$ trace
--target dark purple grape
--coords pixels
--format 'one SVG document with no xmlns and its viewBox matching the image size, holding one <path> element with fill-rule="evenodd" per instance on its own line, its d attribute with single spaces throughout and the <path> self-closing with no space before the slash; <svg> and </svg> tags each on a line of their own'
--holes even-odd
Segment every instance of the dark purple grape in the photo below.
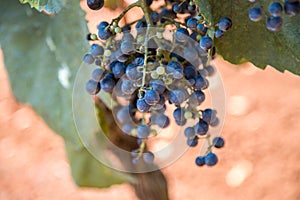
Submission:
<svg viewBox="0 0 300 200">
<path fill-rule="evenodd" d="M 188 33 L 187 29 L 183 28 L 178 28 L 175 34 L 175 37 L 178 42 L 186 42 L 189 37 L 189 31 Z"/>
<path fill-rule="evenodd" d="M 93 64 L 95 59 L 94 58 L 91 54 L 85 54 L 83 58 L 83 62 L 87 64 Z"/>
<path fill-rule="evenodd" d="M 143 155 L 143 159 L 146 163 L 151 164 L 153 163 L 154 159 L 154 154 L 153 153 L 149 151 L 149 152 L 144 153 Z"/>
<path fill-rule="evenodd" d="M 295 17 L 300 15 L 300 4 L 299 0 L 295 0 L 291 1 L 286 0 L 284 4 L 284 6 L 285 14 L 289 16 L 290 17 Z"/>
<path fill-rule="evenodd" d="M 213 44 L 213 40 L 208 36 L 203 36 L 200 40 L 199 45 L 201 46 L 199 47 L 206 51 L 212 48 Z"/>
<path fill-rule="evenodd" d="M 145 94 L 144 98 L 147 104 L 150 105 L 154 105 L 159 102 L 160 96 L 159 98 L 159 93 L 156 91 L 152 89 L 153 90 L 147 90 L 145 93 Z"/>
<path fill-rule="evenodd" d="M 225 143 L 224 139 L 221 137 L 216 137 L 214 138 L 212 144 L 213 142 L 214 147 L 219 148 L 220 148 L 224 147 Z"/>
<path fill-rule="evenodd" d="M 100 81 L 102 78 L 104 74 L 104 70 L 100 68 L 97 68 L 92 72 L 91 77 L 94 81 L 100 82 Z"/>
<path fill-rule="evenodd" d="M 143 138 L 143 139 L 148 137 L 150 134 L 150 128 L 146 125 L 139 125 L 137 128 L 137 137 L 139 138 Z"/>
<path fill-rule="evenodd" d="M 100 85 L 99 82 L 92 80 L 90 80 L 86 83 L 85 87 L 86 91 L 91 95 L 97 95 L 95 94 L 99 93 L 100 89 Z"/>
<path fill-rule="evenodd" d="M 282 28 L 283 24 L 283 19 L 280 17 L 275 17 L 272 16 L 268 17 L 266 22 L 266 26 L 269 31 L 276 32 L 280 30 Z"/>
<path fill-rule="evenodd" d="M 283 8 L 280 2 L 273 2 L 269 4 L 268 10 L 271 15 L 275 17 L 280 16 L 282 14 Z"/>
<path fill-rule="evenodd" d="M 149 104 L 146 103 L 145 99 L 138 99 L 136 105 L 137 109 L 141 112 L 148 112 L 150 109 L 151 108 Z"/>
<path fill-rule="evenodd" d="M 204 121 L 203 120 L 199 120 L 198 124 L 197 122 L 194 128 L 195 129 L 195 133 L 201 135 L 201 136 L 206 135 L 206 132 L 207 134 L 209 128 L 208 124 Z"/>
<path fill-rule="evenodd" d="M 232 22 L 231 19 L 230 19 L 227 17 L 223 17 L 219 19 L 218 24 L 219 29 L 225 32 L 225 31 L 229 30 L 232 26 Z"/>
<path fill-rule="evenodd" d="M 205 157 L 201 156 L 198 156 L 195 161 L 195 162 L 197 166 L 201 166 L 205 165 Z"/>
<path fill-rule="evenodd" d="M 261 7 L 257 6 L 253 7 L 249 10 L 249 16 L 250 20 L 256 22 L 261 20 L 262 18 L 262 14 L 263 12 Z"/>
<path fill-rule="evenodd" d="M 208 153 L 205 157 L 205 164 L 208 166 L 213 166 L 217 164 L 218 160 L 217 156 L 213 153 L 211 152 L 212 153 Z"/>
<path fill-rule="evenodd" d="M 104 51 L 103 47 L 97 44 L 92 44 L 92 46 L 90 48 L 90 54 L 93 56 L 98 56 L 103 55 Z"/>
<path fill-rule="evenodd" d="M 104 5 L 104 0 L 87 0 L 87 4 L 89 8 L 93 10 L 97 10 L 101 9 Z"/>
</svg>

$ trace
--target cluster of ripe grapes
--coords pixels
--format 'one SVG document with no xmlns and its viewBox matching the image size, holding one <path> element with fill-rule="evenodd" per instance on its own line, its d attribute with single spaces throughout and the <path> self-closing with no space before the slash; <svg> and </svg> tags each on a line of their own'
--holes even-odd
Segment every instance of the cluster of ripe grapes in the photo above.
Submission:
<svg viewBox="0 0 300 200">
<path fill-rule="evenodd" d="M 216 110 L 209 108 L 200 111 L 199 107 L 206 98 L 204 90 L 209 87 L 208 77 L 213 75 L 215 69 L 209 64 L 215 53 L 213 39 L 222 37 L 232 26 L 231 20 L 226 17 L 221 18 L 216 25 L 211 24 L 199 11 L 193 0 L 176 1 L 166 0 L 164 6 L 156 10 L 151 9 L 152 0 L 141 0 L 129 6 L 120 16 L 109 23 L 104 21 L 98 25 L 98 34 L 88 34 L 87 39 L 93 42 L 88 53 L 83 58 L 84 63 L 98 66 L 91 74 L 91 78 L 86 84 L 86 91 L 91 95 L 96 95 L 101 91 L 110 93 L 119 106 L 116 112 L 116 121 L 124 133 L 137 138 L 139 148 L 132 151 L 132 162 L 137 163 L 141 160 L 146 163 L 153 163 L 156 155 L 147 148 L 147 140 L 158 134 L 158 130 L 167 128 L 172 121 L 178 126 L 183 127 L 187 145 L 191 147 L 197 146 L 199 139 L 206 139 L 209 145 L 205 154 L 197 157 L 195 162 L 199 166 L 213 166 L 218 162 L 218 158 L 212 151 L 214 147 L 219 148 L 224 147 L 224 140 L 220 137 L 211 138 L 209 129 L 218 125 L 219 121 Z M 126 12 L 135 6 L 140 7 L 144 12 L 144 16 L 140 19 L 120 27 L 119 22 Z M 103 0 L 88 0 L 87 3 L 90 8 L 96 10 L 103 6 Z M 195 121 L 194 126 L 188 126 L 188 121 Z M 172 31 L 171 37 L 165 36 Z M 167 114 L 172 113 L 173 120 Z"/>
<path fill-rule="evenodd" d="M 268 16 L 266 20 L 266 27 L 269 31 L 276 32 L 280 30 L 282 28 L 283 24 L 283 20 L 282 16 L 283 12 L 289 17 L 298 17 L 300 14 L 300 4 L 299 0 L 284 0 L 286 1 L 282 4 L 281 2 L 277 1 L 271 2 L 268 7 Z M 250 20 L 256 22 L 260 21 L 263 17 L 263 7 L 258 5 L 253 7 L 249 10 L 249 16 Z M 256 0 L 248 0 L 251 2 L 256 2 Z"/>
</svg>

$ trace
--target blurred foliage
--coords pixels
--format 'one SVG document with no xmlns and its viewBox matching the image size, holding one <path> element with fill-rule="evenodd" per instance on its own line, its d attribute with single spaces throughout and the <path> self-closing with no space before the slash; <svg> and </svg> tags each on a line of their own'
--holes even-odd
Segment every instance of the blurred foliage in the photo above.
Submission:
<svg viewBox="0 0 300 200">
<path fill-rule="evenodd" d="M 88 49 L 88 44 L 85 39 L 85 36 L 88 32 L 84 14 L 79 5 L 79 1 L 69 1 L 68 6 L 64 7 L 58 15 L 50 16 L 40 13 L 26 5 L 22 5 L 18 1 L 2 0 L 0 10 L 0 42 L 4 52 L 5 61 L 9 75 L 13 92 L 18 100 L 25 103 L 29 103 L 54 131 L 61 135 L 65 141 L 74 179 L 78 185 L 86 186 L 105 187 L 128 180 L 125 176 L 101 164 L 93 157 L 88 152 L 82 145 L 76 130 L 72 115 L 72 96 L 73 84 L 75 77 L 77 71 L 82 62 L 82 57 Z M 90 125 L 88 119 L 85 124 L 88 130 L 92 130 L 99 131 L 97 126 Z M 84 119 L 84 106 L 90 102 L 82 102 L 82 111 Z M 43 0 L 38 2 L 46 3 Z"/>
<path fill-rule="evenodd" d="M 215 40 L 218 54 L 222 55 L 228 61 L 235 64 L 239 64 L 248 61 L 252 62 L 258 67 L 264 69 L 266 65 L 270 65 L 280 71 L 288 70 L 293 73 L 300 75 L 300 30 L 299 32 L 300 22 L 299 17 L 290 18 L 283 14 L 284 27 L 280 31 L 275 33 L 267 30 L 265 25 L 266 19 L 264 15 L 264 19 L 258 22 L 252 22 L 248 16 L 248 12 L 251 7 L 255 5 L 246 0 L 245 1 L 235 0 L 230 1 L 224 0 L 196 0 L 196 1 L 202 11 L 215 25 L 221 17 L 226 16 L 233 20 L 233 27 L 227 32 L 221 40 Z M 263 0 L 258 3 L 267 9 L 270 2 L 269 0 Z"/>
</svg>

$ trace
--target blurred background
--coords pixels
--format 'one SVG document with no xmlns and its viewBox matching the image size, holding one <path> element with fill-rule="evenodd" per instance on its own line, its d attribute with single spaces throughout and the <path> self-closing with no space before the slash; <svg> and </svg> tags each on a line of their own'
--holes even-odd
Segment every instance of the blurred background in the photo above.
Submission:
<svg viewBox="0 0 300 200">
<path fill-rule="evenodd" d="M 174 200 L 185 199 L 189 200 L 204 199 L 247 200 L 257 199 L 261 200 L 280 199 L 296 200 L 300 199 L 300 190 L 299 186 L 300 176 L 300 103 L 300 77 L 289 73 L 281 73 L 269 67 L 262 71 L 249 63 L 239 66 L 233 65 L 218 57 L 214 62 L 222 77 L 226 95 L 226 105 L 227 113 L 222 134 L 226 142 L 225 148 L 216 151 L 220 160 L 217 166 L 211 168 L 207 167 L 199 168 L 194 163 L 194 159 L 198 152 L 198 148 L 188 150 L 182 157 L 169 167 L 162 169 L 168 181 L 170 199 Z M 11 91 L 1 51 L 0 56 L 0 194 L 0 200 L 20 200 L 33 199 L 37 200 L 50 199 L 94 199 L 133 200 L 137 198 L 130 184 L 115 185 L 105 189 L 78 188 L 73 181 L 65 151 L 63 139 L 48 128 L 44 121 L 37 115 L 29 105 L 17 103 Z M 100 12 L 89 12 L 87 16 L 89 28 L 93 32 L 100 20 L 107 20 L 117 15 L 121 10 L 111 11 L 103 8 Z M 83 2 L 82 7 L 87 10 Z M 129 18 L 135 16 L 129 14 Z"/>
</svg>

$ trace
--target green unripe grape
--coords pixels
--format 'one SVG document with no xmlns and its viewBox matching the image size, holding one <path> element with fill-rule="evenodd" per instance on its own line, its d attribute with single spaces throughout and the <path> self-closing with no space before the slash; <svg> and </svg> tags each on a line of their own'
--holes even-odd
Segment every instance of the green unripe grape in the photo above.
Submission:
<svg viewBox="0 0 300 200">
<path fill-rule="evenodd" d="M 172 84 L 173 81 L 172 78 L 166 78 L 164 81 L 165 84 L 168 85 Z"/>
<path fill-rule="evenodd" d="M 165 74 L 165 68 L 163 66 L 159 66 L 156 70 L 156 72 L 158 75 L 162 75 Z"/>
<path fill-rule="evenodd" d="M 156 71 L 152 71 L 151 74 L 151 78 L 156 79 L 160 78 L 159 77 L 159 76 Z"/>
<path fill-rule="evenodd" d="M 122 31 L 123 30 L 119 27 L 115 27 L 115 29 L 114 29 L 116 33 L 121 33 Z"/>
<path fill-rule="evenodd" d="M 107 50 L 104 51 L 104 56 L 108 57 L 111 56 L 111 51 L 107 49 Z"/>
<path fill-rule="evenodd" d="M 187 119 L 189 119 L 193 117 L 193 116 L 192 112 L 188 111 L 184 113 L 184 117 Z"/>
</svg>

